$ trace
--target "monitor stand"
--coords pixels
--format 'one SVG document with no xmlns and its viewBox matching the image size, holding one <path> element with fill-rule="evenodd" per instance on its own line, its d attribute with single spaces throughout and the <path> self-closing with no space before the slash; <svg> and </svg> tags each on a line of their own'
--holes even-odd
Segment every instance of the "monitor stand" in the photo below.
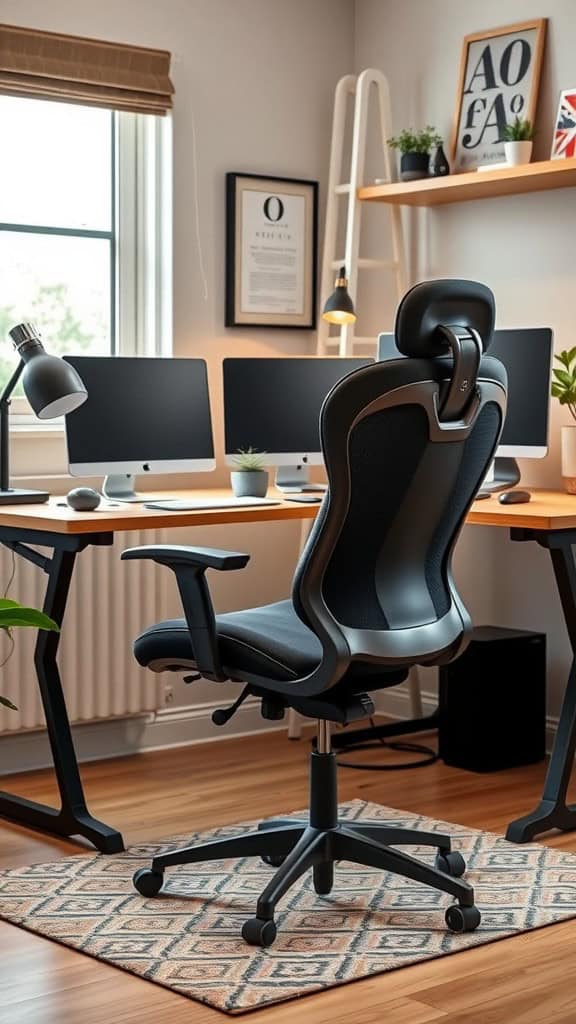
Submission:
<svg viewBox="0 0 576 1024">
<path fill-rule="evenodd" d="M 144 497 L 137 495 L 134 489 L 135 480 L 135 476 L 131 474 L 119 474 L 115 475 L 106 475 L 102 488 L 102 495 L 111 501 L 131 503 L 142 502 L 146 500 Z"/>
<path fill-rule="evenodd" d="M 300 464 L 300 465 L 277 467 L 275 481 L 275 485 L 277 489 L 284 493 L 318 492 L 327 490 L 327 485 L 322 483 L 314 483 L 309 481 L 309 470 L 308 466 Z"/>
<path fill-rule="evenodd" d="M 520 481 L 521 476 L 519 467 L 515 458 L 507 457 L 495 457 L 488 473 L 481 486 L 481 492 L 486 493 L 493 493 L 506 490 L 515 487 Z"/>
</svg>

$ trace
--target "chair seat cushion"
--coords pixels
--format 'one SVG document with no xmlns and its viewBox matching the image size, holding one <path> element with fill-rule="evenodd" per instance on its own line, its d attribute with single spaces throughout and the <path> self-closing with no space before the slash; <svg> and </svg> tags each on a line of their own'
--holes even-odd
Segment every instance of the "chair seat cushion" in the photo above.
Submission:
<svg viewBox="0 0 576 1024">
<path fill-rule="evenodd" d="M 263 606 L 216 616 L 216 625 L 222 664 L 231 677 L 242 679 L 244 672 L 254 673 L 283 681 L 294 679 L 313 671 L 321 660 L 322 651 L 320 642 L 313 632 L 297 616 L 291 599 Z M 195 667 L 194 652 L 185 619 L 172 619 L 157 623 L 143 632 L 135 641 L 134 652 L 139 664 L 156 671 L 175 670 Z M 406 674 L 404 670 L 383 670 L 381 666 L 354 665 L 348 674 L 356 678 L 378 675 L 383 681 L 371 684 L 370 689 L 391 685 L 402 680 Z"/>
</svg>

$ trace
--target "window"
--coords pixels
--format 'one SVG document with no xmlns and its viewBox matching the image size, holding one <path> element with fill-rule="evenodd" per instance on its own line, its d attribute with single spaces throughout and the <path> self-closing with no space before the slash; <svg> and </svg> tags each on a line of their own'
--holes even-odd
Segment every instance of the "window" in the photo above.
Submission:
<svg viewBox="0 0 576 1024">
<path fill-rule="evenodd" d="M 171 340 L 169 119 L 50 101 L 0 96 L 0 124 L 3 138 L 10 141 L 0 163 L 0 389 L 17 365 L 7 331 L 22 320 L 36 321 L 48 351 L 57 354 L 72 352 L 90 354 L 167 354 Z M 24 400 L 15 404 L 15 411 L 24 412 Z"/>
</svg>

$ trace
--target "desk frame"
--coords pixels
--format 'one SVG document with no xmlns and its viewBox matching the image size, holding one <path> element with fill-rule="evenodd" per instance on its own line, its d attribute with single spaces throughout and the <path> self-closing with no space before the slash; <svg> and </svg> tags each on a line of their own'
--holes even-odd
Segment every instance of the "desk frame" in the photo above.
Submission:
<svg viewBox="0 0 576 1024">
<path fill-rule="evenodd" d="M 38 630 L 34 660 L 61 803 L 59 810 L 0 790 L 0 816 L 27 827 L 63 836 L 80 835 L 89 840 L 101 852 L 109 854 L 121 852 L 125 846 L 121 833 L 93 817 L 88 810 L 79 770 L 57 659 L 60 633 Z M 113 533 L 65 534 L 0 526 L 0 543 L 43 570 L 48 576 L 43 611 L 62 626 L 77 554 L 90 545 L 112 545 Z M 45 546 L 53 551 L 51 556 L 45 555 L 29 545 Z"/>
<path fill-rule="evenodd" d="M 574 550 L 576 543 L 576 529 L 552 530 L 543 531 L 526 528 L 512 528 L 510 532 L 511 540 L 519 542 L 534 541 L 549 551 L 573 656 L 546 777 L 542 799 L 533 812 L 510 823 L 505 837 L 514 844 L 527 842 L 552 829 L 566 831 L 576 829 L 576 805 L 567 805 L 566 800 L 576 749 L 576 566 Z"/>
</svg>

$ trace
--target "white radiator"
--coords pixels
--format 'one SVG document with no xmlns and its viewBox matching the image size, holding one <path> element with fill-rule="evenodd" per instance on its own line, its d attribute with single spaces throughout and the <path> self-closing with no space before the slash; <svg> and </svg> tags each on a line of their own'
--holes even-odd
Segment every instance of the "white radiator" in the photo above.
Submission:
<svg viewBox="0 0 576 1024">
<path fill-rule="evenodd" d="M 118 534 L 112 547 L 88 547 L 77 556 L 59 648 L 58 660 L 71 722 L 80 722 L 135 714 L 156 709 L 162 705 L 160 677 L 138 666 L 132 654 L 132 641 L 142 628 L 176 612 L 168 607 L 171 574 L 147 561 L 120 562 L 120 553 L 125 547 L 164 542 L 161 530 Z M 18 708 L 16 712 L 0 707 L 0 733 L 43 728 L 45 723 L 33 663 L 35 631 L 30 629 L 14 629 L 14 651 L 6 665 L 0 669 L 0 693 L 10 699 Z M 40 569 L 15 554 L 16 572 L 8 595 L 25 604 L 41 609 L 48 576 Z M 12 558 L 10 551 L 0 547 L 0 595 L 4 590 L 11 572 Z M 9 651 L 9 639 L 0 630 L 0 663 Z"/>
</svg>

